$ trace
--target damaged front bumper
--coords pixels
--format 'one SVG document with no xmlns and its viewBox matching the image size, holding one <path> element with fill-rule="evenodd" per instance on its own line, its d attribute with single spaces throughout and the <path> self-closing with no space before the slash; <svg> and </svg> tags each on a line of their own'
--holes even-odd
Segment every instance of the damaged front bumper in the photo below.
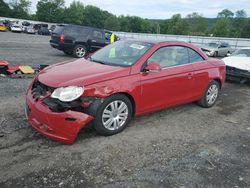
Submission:
<svg viewBox="0 0 250 188">
<path fill-rule="evenodd" d="M 250 80 L 250 72 L 246 70 L 239 69 L 234 67 L 228 66 L 226 66 L 226 76 L 228 80 L 238 81 L 245 80 Z"/>
<path fill-rule="evenodd" d="M 26 114 L 28 122 L 40 133 L 45 136 L 56 141 L 61 142 L 65 144 L 73 144 L 80 130 L 93 119 L 93 116 L 77 111 L 69 110 L 62 112 L 53 112 L 48 106 L 43 103 L 43 99 L 37 100 L 32 93 L 32 89 L 29 89 L 26 98 Z"/>
</svg>

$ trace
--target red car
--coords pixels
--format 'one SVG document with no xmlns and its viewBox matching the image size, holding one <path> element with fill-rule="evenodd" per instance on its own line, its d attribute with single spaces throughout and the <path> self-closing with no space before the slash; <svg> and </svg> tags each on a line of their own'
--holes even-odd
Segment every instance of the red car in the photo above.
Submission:
<svg viewBox="0 0 250 188">
<path fill-rule="evenodd" d="M 214 59 L 210 59 L 198 48 L 188 43 L 183 42 L 149 41 L 119 41 L 107 46 L 90 56 L 88 60 L 83 59 L 79 59 L 72 62 L 65 62 L 53 65 L 46 68 L 37 76 L 29 87 L 26 99 L 27 103 L 26 112 L 29 123 L 39 132 L 48 138 L 68 144 L 72 144 L 75 140 L 79 131 L 87 124 L 92 123 L 96 131 L 102 135 L 112 135 L 121 132 L 128 124 L 132 117 L 170 107 L 186 103 L 197 101 L 202 107 L 210 107 L 214 105 L 218 96 L 219 91 L 224 83 L 225 79 L 225 64 L 220 60 Z"/>
</svg>

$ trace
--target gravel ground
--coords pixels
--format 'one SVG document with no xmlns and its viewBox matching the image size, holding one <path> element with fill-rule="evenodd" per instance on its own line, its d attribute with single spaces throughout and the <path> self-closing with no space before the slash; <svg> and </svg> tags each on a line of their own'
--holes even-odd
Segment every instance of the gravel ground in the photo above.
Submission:
<svg viewBox="0 0 250 188">
<path fill-rule="evenodd" d="M 120 134 L 109 137 L 98 136 L 95 132 L 83 130 L 79 135 L 74 145 L 68 146 L 48 140 L 34 131 L 26 122 L 23 111 L 25 91 L 31 79 L 22 79 L 0 78 L 0 187 L 97 187 L 170 187 L 189 188 L 217 187 L 221 188 L 228 187 L 250 187 L 250 86 L 236 83 L 226 83 L 215 106 L 209 109 L 202 108 L 193 103 L 135 118 L 127 129 Z M 0 33 L 0 59 L 7 59 L 13 64 L 50 64 L 71 58 L 56 50 L 51 48 L 48 43 L 49 37 L 23 34 Z"/>
</svg>

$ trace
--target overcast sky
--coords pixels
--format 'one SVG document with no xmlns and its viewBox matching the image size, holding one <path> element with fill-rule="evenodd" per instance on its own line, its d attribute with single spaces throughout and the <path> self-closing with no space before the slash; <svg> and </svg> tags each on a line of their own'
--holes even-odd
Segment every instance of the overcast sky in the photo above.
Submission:
<svg viewBox="0 0 250 188">
<path fill-rule="evenodd" d="M 157 19 L 163 19 L 170 18 L 174 14 L 180 13 L 182 16 L 186 16 L 188 14 L 193 12 L 197 12 L 201 13 L 206 17 L 216 17 L 218 12 L 224 9 L 229 9 L 233 11 L 244 9 L 248 14 L 248 18 L 250 15 L 250 0 L 211 0 L 207 1 L 201 0 L 79 0 L 85 5 L 89 4 L 94 5 L 100 8 L 116 15 L 134 15 L 139 16 L 144 18 Z M 31 11 L 35 12 L 37 0 L 33 0 L 32 3 Z M 66 6 L 69 6 L 73 0 L 65 0 Z"/>
</svg>

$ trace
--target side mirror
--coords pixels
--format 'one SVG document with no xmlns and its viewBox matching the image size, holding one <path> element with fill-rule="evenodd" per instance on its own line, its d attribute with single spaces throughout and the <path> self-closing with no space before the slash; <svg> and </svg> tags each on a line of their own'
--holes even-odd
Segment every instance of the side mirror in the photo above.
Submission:
<svg viewBox="0 0 250 188">
<path fill-rule="evenodd" d="M 161 67 L 159 63 L 155 62 L 152 62 L 148 63 L 148 64 L 145 68 L 144 70 L 148 72 L 157 72 L 161 71 Z"/>
</svg>

